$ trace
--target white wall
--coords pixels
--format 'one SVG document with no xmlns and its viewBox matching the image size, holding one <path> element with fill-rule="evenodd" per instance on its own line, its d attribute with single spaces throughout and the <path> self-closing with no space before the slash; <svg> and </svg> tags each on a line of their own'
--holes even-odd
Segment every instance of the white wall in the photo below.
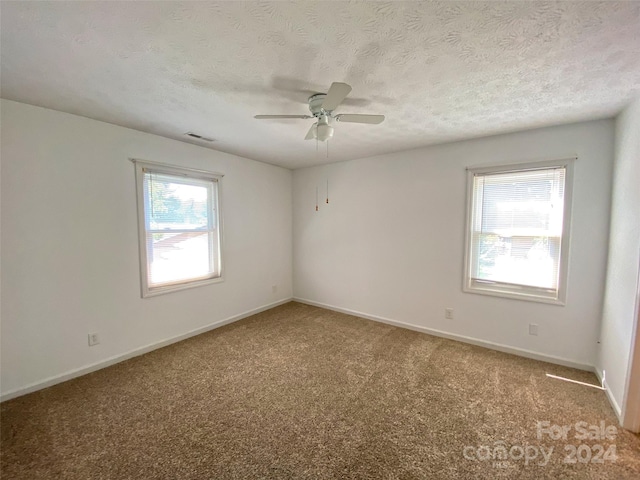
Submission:
<svg viewBox="0 0 640 480">
<path fill-rule="evenodd" d="M 2 286 L 2 344 L 1 391 L 5 398 L 34 384 L 95 364 L 291 297 L 292 293 L 291 171 L 231 155 L 63 113 L 3 100 L 1 104 Z M 225 282 L 145 299 L 140 298 L 140 287 L 134 169 L 129 157 L 205 169 L 225 174 L 222 185 L 225 250 Z M 87 333 L 100 332 L 101 345 L 87 347 Z M 278 284 L 277 294 L 272 293 L 272 284 Z"/>
<path fill-rule="evenodd" d="M 76 116 L 3 100 L 1 104 L 1 311 L 1 393 L 6 398 L 95 365 L 287 299 L 292 296 L 292 203 L 295 296 L 301 299 L 451 334 L 537 353 L 582 367 L 596 363 L 603 297 L 614 144 L 613 120 L 581 123 L 467 141 L 295 171 L 291 199 L 291 172 L 277 167 Z M 563 157 L 577 153 L 568 302 L 564 307 L 462 293 L 466 166 Z M 225 282 L 146 299 L 140 298 L 134 171 L 132 157 L 224 172 Z M 616 398 L 622 398 L 629 349 L 631 284 L 614 297 L 618 269 L 639 264 L 625 261 L 630 246 L 616 244 L 638 235 L 638 137 L 640 106 L 638 101 L 617 119 L 617 161 L 613 213 L 610 277 L 598 367 L 607 369 L 607 379 Z M 316 185 L 322 201 L 327 175 L 330 181 L 330 205 L 321 203 L 319 212 L 314 212 Z M 101 345 L 88 348 L 88 332 L 100 332 Z M 539 323 L 539 337 L 528 336 L 528 323 Z M 444 307 L 455 308 L 455 320 L 444 320 Z"/>
<path fill-rule="evenodd" d="M 566 364 L 589 368 L 594 364 L 601 317 L 609 223 L 611 174 L 613 160 L 614 124 L 612 120 L 602 120 L 515 133 L 430 147 L 421 149 L 294 171 L 294 297 L 306 301 L 478 340 L 536 353 Z M 578 154 L 575 171 L 568 293 L 566 307 L 462 293 L 466 181 L 465 166 L 500 164 L 567 157 Z M 330 204 L 321 203 L 319 212 L 315 212 L 315 192 L 318 185 L 322 202 L 327 174 L 330 182 Z M 539 324 L 539 336 L 528 336 L 528 323 Z M 444 307 L 454 307 L 454 320 L 444 320 Z"/>
<path fill-rule="evenodd" d="M 607 277 L 602 320 L 600 349 L 597 367 L 601 371 L 606 371 L 606 379 L 609 391 L 619 415 L 623 406 L 634 327 L 638 317 L 636 312 L 640 259 L 640 98 L 632 103 L 617 117 L 615 127 L 615 162 L 614 166 L 610 237 Z"/>
</svg>

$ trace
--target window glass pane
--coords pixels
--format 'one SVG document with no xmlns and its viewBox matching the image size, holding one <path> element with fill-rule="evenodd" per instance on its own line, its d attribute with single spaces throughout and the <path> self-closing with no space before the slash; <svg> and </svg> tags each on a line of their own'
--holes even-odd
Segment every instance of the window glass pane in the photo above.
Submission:
<svg viewBox="0 0 640 480">
<path fill-rule="evenodd" d="M 156 174 L 146 174 L 144 178 L 145 202 L 145 221 L 148 230 L 186 230 L 207 229 L 212 222 L 209 209 L 211 190 L 211 182 L 198 181 L 197 179 L 188 179 L 188 183 L 178 177 Z"/>
<path fill-rule="evenodd" d="M 563 224 L 565 168 L 552 168 L 548 169 L 480 175 L 474 178 L 472 234 L 471 275 L 473 279 L 550 289 L 558 289 L 561 239 Z"/>
<path fill-rule="evenodd" d="M 560 239 L 556 237 L 528 237 L 522 236 L 506 237 L 490 234 L 478 234 L 478 258 L 476 279 L 553 289 L 557 288 L 559 251 Z"/>
<path fill-rule="evenodd" d="M 214 273 L 214 263 L 211 256 L 212 232 L 183 232 L 181 233 L 147 233 L 148 279 L 150 285 L 154 285 L 178 282 L 184 280 L 211 277 Z"/>
</svg>

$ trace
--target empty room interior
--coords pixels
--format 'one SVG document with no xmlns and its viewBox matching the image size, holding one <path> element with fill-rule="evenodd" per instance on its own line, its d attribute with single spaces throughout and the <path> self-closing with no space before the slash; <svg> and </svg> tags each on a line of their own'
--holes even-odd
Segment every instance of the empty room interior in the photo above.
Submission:
<svg viewBox="0 0 640 480">
<path fill-rule="evenodd" d="M 375 1 L 168 2 L 1 1 L 0 57 L 0 316 L 0 474 L 3 479 L 638 479 L 640 470 L 640 2 L 500 1 L 379 2 Z"/>
</svg>

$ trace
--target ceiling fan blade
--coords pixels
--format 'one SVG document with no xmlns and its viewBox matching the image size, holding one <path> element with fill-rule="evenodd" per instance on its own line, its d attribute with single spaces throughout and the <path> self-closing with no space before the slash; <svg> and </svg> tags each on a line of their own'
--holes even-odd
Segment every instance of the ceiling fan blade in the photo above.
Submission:
<svg viewBox="0 0 640 480">
<path fill-rule="evenodd" d="M 382 123 L 385 119 L 384 115 L 355 114 L 354 114 L 340 114 L 335 117 L 337 121 L 344 122 L 354 123 L 371 124 L 378 124 Z"/>
<path fill-rule="evenodd" d="M 317 137 L 313 134 L 316 132 L 317 124 L 318 123 L 314 123 L 309 130 L 305 138 L 305 140 L 309 140 Z"/>
<path fill-rule="evenodd" d="M 322 107 L 325 111 L 332 111 L 338 106 L 339 106 L 352 89 L 352 87 L 346 83 L 334 82 L 331 86 L 323 102 Z"/>
<path fill-rule="evenodd" d="M 314 118 L 308 115 L 255 115 L 254 118 L 257 119 L 305 119 Z"/>
</svg>

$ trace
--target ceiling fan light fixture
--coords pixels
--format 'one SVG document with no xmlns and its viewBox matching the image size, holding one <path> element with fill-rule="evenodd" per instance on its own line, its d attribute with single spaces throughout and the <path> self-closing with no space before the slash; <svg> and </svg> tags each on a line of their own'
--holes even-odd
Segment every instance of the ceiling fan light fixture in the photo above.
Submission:
<svg viewBox="0 0 640 480">
<path fill-rule="evenodd" d="M 320 141 L 325 141 L 332 137 L 334 132 L 334 131 L 333 127 L 327 124 L 319 124 L 316 129 L 316 138 Z"/>
</svg>

